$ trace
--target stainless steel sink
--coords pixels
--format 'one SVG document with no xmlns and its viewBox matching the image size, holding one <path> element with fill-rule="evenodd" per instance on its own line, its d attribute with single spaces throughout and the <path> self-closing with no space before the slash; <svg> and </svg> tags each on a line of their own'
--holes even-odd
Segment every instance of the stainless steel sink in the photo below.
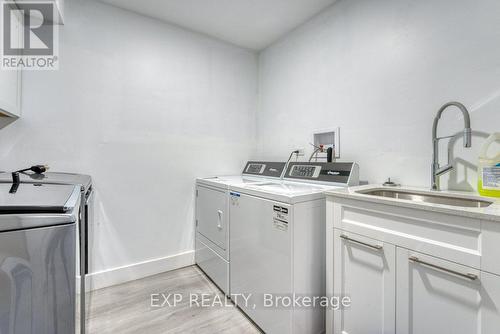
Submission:
<svg viewBox="0 0 500 334">
<path fill-rule="evenodd" d="M 480 199 L 464 198 L 445 195 L 422 193 L 400 190 L 386 190 L 376 189 L 374 190 L 357 191 L 358 193 L 367 195 L 390 198 L 405 200 L 422 203 L 427 203 L 447 205 L 459 207 L 463 207 L 480 208 L 487 207 L 493 204 L 493 202 Z"/>
</svg>

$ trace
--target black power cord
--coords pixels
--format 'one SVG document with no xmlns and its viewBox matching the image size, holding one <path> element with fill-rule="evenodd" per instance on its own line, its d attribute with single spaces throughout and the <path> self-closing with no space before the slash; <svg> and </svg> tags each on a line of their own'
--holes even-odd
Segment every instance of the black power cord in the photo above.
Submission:
<svg viewBox="0 0 500 334">
<path fill-rule="evenodd" d="M 333 148 L 331 147 L 330 146 L 327 150 L 327 162 L 329 163 L 333 162 Z"/>
<path fill-rule="evenodd" d="M 28 168 L 19 170 L 12 173 L 12 185 L 10 191 L 9 189 L 9 193 L 14 194 L 17 192 L 20 183 L 20 176 L 19 174 L 27 171 L 31 171 L 35 173 L 36 174 L 42 174 L 46 172 L 49 168 L 49 166 L 45 165 L 35 165 Z"/>
<path fill-rule="evenodd" d="M 288 167 L 289 164 L 294 154 L 298 156 L 300 152 L 299 150 L 294 150 L 296 151 L 292 151 L 286 163 L 283 171 L 280 177 L 280 180 L 282 180 L 286 174 Z"/>
<path fill-rule="evenodd" d="M 27 171 L 31 171 L 35 173 L 36 174 L 42 174 L 46 172 L 49 168 L 49 166 L 47 165 L 35 165 L 28 168 L 16 171 L 18 173 L 22 173 Z"/>
<path fill-rule="evenodd" d="M 20 179 L 19 174 L 18 172 L 13 172 L 12 175 L 12 185 L 9 191 L 9 193 L 13 194 L 17 192 L 20 183 Z"/>
</svg>

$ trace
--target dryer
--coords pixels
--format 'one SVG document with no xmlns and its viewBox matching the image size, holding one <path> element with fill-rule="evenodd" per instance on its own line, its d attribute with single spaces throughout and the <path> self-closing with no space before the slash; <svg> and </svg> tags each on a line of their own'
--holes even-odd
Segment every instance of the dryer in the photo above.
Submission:
<svg viewBox="0 0 500 334">
<path fill-rule="evenodd" d="M 226 295 L 230 295 L 229 272 L 230 259 L 229 254 L 229 233 L 230 229 L 229 218 L 229 187 L 235 185 L 253 184 L 270 180 L 279 180 L 285 168 L 285 162 L 266 162 L 248 161 L 241 175 L 198 178 L 196 182 L 196 207 L 195 219 L 196 225 L 195 248 L 195 262 L 206 274 Z"/>
<path fill-rule="evenodd" d="M 286 301 L 295 296 L 311 297 L 321 297 L 325 295 L 325 191 L 358 184 L 358 165 L 354 163 L 291 163 L 287 168 L 284 181 L 234 185 L 230 186 L 230 256 L 231 260 L 230 273 L 231 294 L 235 303 L 266 333 L 293 333 L 297 334 L 320 333 L 324 331 L 324 309 L 319 305 L 312 307 L 287 305 Z M 241 298 L 236 298 L 241 295 L 251 296 L 249 302 Z M 272 305 L 266 304 L 264 300 L 271 301 Z M 284 297 L 280 302 L 275 299 Z"/>
</svg>

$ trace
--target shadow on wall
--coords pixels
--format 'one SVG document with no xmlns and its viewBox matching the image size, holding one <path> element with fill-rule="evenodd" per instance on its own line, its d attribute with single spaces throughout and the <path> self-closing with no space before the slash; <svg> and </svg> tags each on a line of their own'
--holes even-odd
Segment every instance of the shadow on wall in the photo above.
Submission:
<svg viewBox="0 0 500 334">
<path fill-rule="evenodd" d="M 17 118 L 11 117 L 0 115 L 0 129 L 2 129 L 14 122 Z"/>
<path fill-rule="evenodd" d="M 474 174 L 476 173 L 478 166 L 464 159 L 455 157 L 453 152 L 453 148 L 458 140 L 463 140 L 462 131 L 456 133 L 454 137 L 451 138 L 448 144 L 448 149 L 450 161 L 454 164 L 455 168 L 451 171 L 450 176 L 448 182 L 448 189 L 458 190 L 463 191 L 474 191 L 476 184 L 471 185 L 468 181 L 470 171 Z M 472 137 L 473 143 L 475 139 L 481 138 L 484 140 L 490 136 L 490 134 L 484 132 L 472 130 Z M 457 167 L 461 165 L 464 168 L 462 173 L 457 172 L 462 169 Z"/>
</svg>

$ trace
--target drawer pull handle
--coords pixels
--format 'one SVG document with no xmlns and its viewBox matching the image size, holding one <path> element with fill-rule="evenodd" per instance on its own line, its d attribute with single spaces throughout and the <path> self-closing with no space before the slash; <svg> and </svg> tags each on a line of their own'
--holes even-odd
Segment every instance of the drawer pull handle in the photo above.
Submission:
<svg viewBox="0 0 500 334">
<path fill-rule="evenodd" d="M 374 245 L 370 244 L 357 240 L 351 238 L 345 235 L 340 235 L 340 238 L 344 239 L 344 240 L 359 244 L 376 250 L 382 250 L 383 248 L 383 246 L 379 245 Z"/>
<path fill-rule="evenodd" d="M 217 228 L 220 230 L 222 230 L 223 211 L 222 210 L 218 210 L 218 217 Z"/>
<path fill-rule="evenodd" d="M 431 263 L 420 260 L 419 258 L 414 256 L 410 256 L 409 259 L 412 262 L 420 264 L 436 269 L 461 277 L 471 280 L 477 280 L 478 276 L 474 274 L 470 273 L 464 273 L 466 274 L 457 271 L 445 268 Z"/>
</svg>

